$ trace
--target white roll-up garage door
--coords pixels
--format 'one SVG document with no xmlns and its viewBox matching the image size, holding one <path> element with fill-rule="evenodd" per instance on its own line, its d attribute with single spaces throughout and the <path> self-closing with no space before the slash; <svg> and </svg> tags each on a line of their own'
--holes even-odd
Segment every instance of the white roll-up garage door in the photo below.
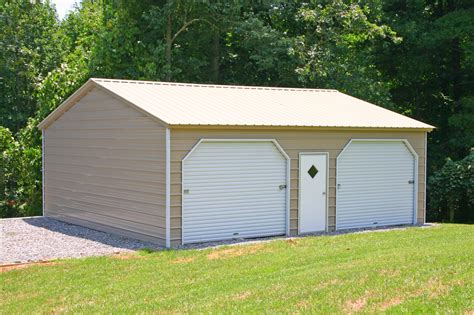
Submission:
<svg viewBox="0 0 474 315">
<path fill-rule="evenodd" d="M 382 140 L 371 141 L 367 140 L 352 140 L 338 157 L 337 162 L 336 219 L 336 229 L 343 229 L 405 224 L 410 224 L 414 223 L 415 199 L 415 167 L 416 159 L 415 154 L 407 145 L 406 141 Z"/>
<path fill-rule="evenodd" d="M 287 159 L 272 141 L 220 141 L 202 140 L 183 161 L 183 211 L 182 215 L 183 243 L 189 243 L 245 237 L 255 237 L 284 234 L 286 230 Z"/>
</svg>

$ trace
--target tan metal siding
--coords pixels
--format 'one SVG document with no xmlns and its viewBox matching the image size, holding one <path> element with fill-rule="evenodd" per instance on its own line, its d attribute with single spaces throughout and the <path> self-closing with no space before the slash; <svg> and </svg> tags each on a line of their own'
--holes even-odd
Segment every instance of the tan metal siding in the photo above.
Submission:
<svg viewBox="0 0 474 315">
<path fill-rule="evenodd" d="M 202 129 L 173 128 L 171 132 L 171 245 L 177 245 L 181 243 L 181 160 L 201 138 L 226 139 L 276 139 L 291 159 L 291 177 L 290 228 L 291 234 L 297 234 L 298 228 L 298 152 L 329 152 L 329 175 L 328 222 L 329 230 L 335 230 L 336 170 L 336 157 L 351 139 L 407 139 L 419 156 L 418 197 L 418 223 L 424 223 L 425 207 L 424 203 L 425 181 L 425 151 L 424 132 L 386 131 L 338 131 L 316 130 L 286 130 Z"/>
<path fill-rule="evenodd" d="M 44 144 L 45 148 L 45 215 L 53 217 L 69 222 L 161 244 L 165 243 L 165 128 L 149 117 L 97 88 L 94 88 L 45 130 Z"/>
</svg>

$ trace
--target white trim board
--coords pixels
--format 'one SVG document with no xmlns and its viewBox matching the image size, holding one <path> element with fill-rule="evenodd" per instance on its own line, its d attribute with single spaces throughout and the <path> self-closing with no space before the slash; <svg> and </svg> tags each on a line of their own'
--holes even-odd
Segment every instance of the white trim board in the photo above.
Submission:
<svg viewBox="0 0 474 315">
<path fill-rule="evenodd" d="M 166 246 L 168 249 L 171 245 L 171 209 L 170 205 L 171 199 L 171 162 L 170 158 L 171 154 L 171 150 L 170 129 L 166 127 L 165 136 L 165 145 L 166 149 L 165 156 L 165 177 L 166 185 L 165 189 L 166 193 L 165 204 L 165 220 Z"/>
<path fill-rule="evenodd" d="M 41 168 L 42 174 L 42 216 L 46 215 L 45 214 L 45 169 L 45 130 L 43 129 L 41 130 L 42 136 L 42 151 L 41 149 L 42 157 L 42 164 Z"/>
</svg>

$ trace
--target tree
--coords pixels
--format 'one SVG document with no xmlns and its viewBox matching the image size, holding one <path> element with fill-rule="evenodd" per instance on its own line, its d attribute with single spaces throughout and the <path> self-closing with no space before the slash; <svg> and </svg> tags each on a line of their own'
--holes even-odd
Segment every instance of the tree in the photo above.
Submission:
<svg viewBox="0 0 474 315">
<path fill-rule="evenodd" d="M 474 222 L 474 148 L 467 157 L 459 161 L 452 161 L 449 157 L 441 169 L 434 174 L 430 179 L 429 187 L 431 211 L 428 213 L 429 219 L 438 221 L 461 222 Z"/>
<path fill-rule="evenodd" d="M 474 8 L 471 0 L 453 0 L 441 1 L 421 0 L 411 1 L 393 0 L 385 2 L 384 10 L 385 14 L 384 19 L 397 33 L 403 41 L 382 46 L 378 53 L 378 66 L 390 86 L 390 90 L 398 111 L 431 124 L 437 128 L 429 135 L 428 153 L 430 161 L 428 170 L 431 174 L 442 166 L 447 155 L 456 160 L 465 156 L 474 145 L 472 135 L 472 128 L 474 124 L 472 103 L 474 95 Z"/>
<path fill-rule="evenodd" d="M 64 37 L 58 29 L 58 24 L 54 8 L 50 5 L 49 1 L 43 2 L 38 1 L 34 2 L 27 0 L 20 0 L 16 1 L 0 1 L 0 109 L 0 124 L 11 129 L 14 133 L 24 126 L 28 118 L 36 112 L 36 103 L 33 96 L 36 85 L 40 83 L 49 72 L 59 65 L 63 55 L 64 47 Z"/>
</svg>

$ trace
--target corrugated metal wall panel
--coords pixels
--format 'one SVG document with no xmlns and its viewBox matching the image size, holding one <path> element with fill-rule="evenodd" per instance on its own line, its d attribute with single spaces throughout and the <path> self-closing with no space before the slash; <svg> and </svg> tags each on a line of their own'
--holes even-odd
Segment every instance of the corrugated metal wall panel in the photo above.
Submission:
<svg viewBox="0 0 474 315">
<path fill-rule="evenodd" d="M 272 142 L 208 142 L 204 141 L 198 145 L 183 163 L 183 189 L 187 192 L 183 196 L 183 242 L 187 243 L 227 239 L 238 237 L 250 237 L 285 234 L 286 228 L 286 189 L 280 190 L 279 185 L 286 185 L 286 160 Z"/>
<path fill-rule="evenodd" d="M 45 215 L 62 220 L 141 239 L 156 242 L 164 245 L 165 231 L 165 128 L 149 117 L 100 90 L 93 89 L 45 130 L 45 153 Z"/>
<path fill-rule="evenodd" d="M 336 195 L 336 158 L 351 138 L 407 139 L 419 156 L 418 197 L 419 202 L 418 213 L 418 223 L 423 223 L 425 214 L 424 197 L 424 175 L 425 151 L 424 132 L 366 131 L 332 131 L 310 130 L 301 131 L 289 130 L 272 130 L 226 129 L 179 129 L 173 128 L 171 135 L 171 228 L 172 245 L 181 245 L 181 217 L 182 213 L 181 200 L 182 179 L 181 174 L 182 159 L 200 139 L 218 138 L 233 139 L 276 139 L 291 159 L 291 186 L 290 217 L 290 235 L 298 234 L 298 162 L 299 152 L 329 152 L 328 213 L 328 227 L 330 231 L 335 230 L 335 223 L 336 209 L 335 205 Z"/>
<path fill-rule="evenodd" d="M 336 228 L 341 229 L 403 224 L 412 224 L 414 219 L 414 189 L 415 185 L 408 182 L 415 180 L 415 158 L 403 141 L 352 141 L 338 158 L 337 165 L 336 222 Z"/>
</svg>

